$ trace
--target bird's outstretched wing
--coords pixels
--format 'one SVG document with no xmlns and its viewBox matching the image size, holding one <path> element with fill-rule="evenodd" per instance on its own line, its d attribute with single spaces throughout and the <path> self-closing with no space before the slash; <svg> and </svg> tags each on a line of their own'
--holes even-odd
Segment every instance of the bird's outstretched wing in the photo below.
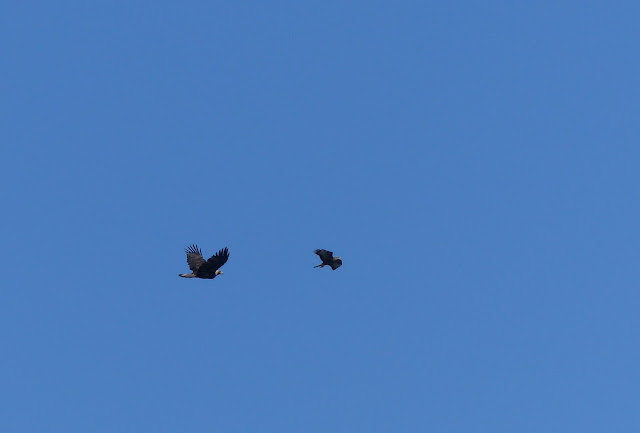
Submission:
<svg viewBox="0 0 640 433">
<path fill-rule="evenodd" d="M 207 260 L 207 266 L 210 272 L 214 272 L 224 265 L 227 261 L 229 257 L 229 252 L 227 246 L 219 251 Z"/>
<path fill-rule="evenodd" d="M 187 257 L 187 262 L 189 267 L 191 271 L 195 273 L 206 261 L 202 256 L 201 250 L 194 244 L 185 249 Z"/>
<path fill-rule="evenodd" d="M 333 252 L 327 250 L 321 249 L 317 249 L 313 252 L 319 256 L 323 263 L 323 264 L 328 265 L 332 262 L 333 258 Z"/>
<path fill-rule="evenodd" d="M 339 258 L 335 258 L 331 261 L 330 265 L 332 269 L 333 271 L 342 265 L 342 260 Z"/>
</svg>

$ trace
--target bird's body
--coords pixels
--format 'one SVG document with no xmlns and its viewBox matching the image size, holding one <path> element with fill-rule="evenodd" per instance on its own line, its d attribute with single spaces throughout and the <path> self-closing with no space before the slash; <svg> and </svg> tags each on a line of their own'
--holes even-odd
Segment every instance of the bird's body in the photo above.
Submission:
<svg viewBox="0 0 640 433">
<path fill-rule="evenodd" d="M 323 267 L 327 265 L 331 267 L 332 271 L 336 269 L 342 265 L 342 259 L 339 257 L 333 257 L 333 252 L 327 250 L 321 249 L 317 249 L 313 252 L 321 258 L 322 263 L 313 267 Z"/>
<path fill-rule="evenodd" d="M 180 277 L 191 278 L 212 279 L 219 275 L 224 273 L 218 269 L 227 262 L 229 255 L 228 248 L 225 247 L 212 256 L 207 261 L 203 257 L 201 251 L 196 245 L 192 245 L 185 249 L 187 257 L 187 262 L 189 267 L 192 272 L 188 274 L 179 274 Z"/>
</svg>

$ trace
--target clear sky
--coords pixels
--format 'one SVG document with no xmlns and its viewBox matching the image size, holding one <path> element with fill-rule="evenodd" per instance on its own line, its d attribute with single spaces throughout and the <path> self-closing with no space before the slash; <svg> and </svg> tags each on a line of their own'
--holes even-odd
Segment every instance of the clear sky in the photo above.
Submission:
<svg viewBox="0 0 640 433">
<path fill-rule="evenodd" d="M 573 1 L 223 1 L 145 2 L 134 0 L 40 2 L 26 0 L 5 3 L 1 12 L 0 165 L 1 194 L 0 431 L 9 433 L 60 432 L 287 432 L 298 433 L 419 432 L 490 433 L 631 432 L 640 430 L 639 204 L 640 6 L 637 2 Z M 196 242 L 207 256 L 227 245 L 232 255 L 216 280 L 181 279 L 176 274 L 187 271 L 184 248 Z M 331 249 L 345 261 L 340 270 L 316 269 L 315 248 Z"/>
</svg>

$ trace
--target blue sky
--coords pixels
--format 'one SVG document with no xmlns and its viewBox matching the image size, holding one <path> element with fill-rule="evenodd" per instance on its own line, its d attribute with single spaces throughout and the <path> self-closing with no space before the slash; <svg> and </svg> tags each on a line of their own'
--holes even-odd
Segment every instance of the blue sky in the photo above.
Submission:
<svg viewBox="0 0 640 433">
<path fill-rule="evenodd" d="M 9 432 L 495 432 L 631 432 L 640 429 L 638 279 L 639 113 L 638 6 L 636 2 L 361 2 L 204 2 L 206 1 L 12 2 L 1 13 L 0 179 L 2 183 L 0 342 L 0 431 Z M 183 280 L 176 275 L 187 270 L 183 248 L 197 242 L 207 256 L 227 245 L 232 253 L 223 276 L 212 280 Z M 316 269 L 315 248 L 329 248 L 345 260 L 340 270 Z"/>
</svg>

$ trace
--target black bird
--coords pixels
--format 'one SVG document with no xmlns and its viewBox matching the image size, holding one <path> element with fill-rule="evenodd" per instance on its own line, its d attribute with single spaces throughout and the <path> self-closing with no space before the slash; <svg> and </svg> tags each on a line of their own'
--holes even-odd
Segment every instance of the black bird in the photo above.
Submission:
<svg viewBox="0 0 640 433">
<path fill-rule="evenodd" d="M 194 244 L 185 249 L 187 257 L 187 262 L 189 267 L 192 272 L 188 274 L 179 274 L 180 277 L 189 278 L 193 278 L 212 279 L 224 273 L 219 268 L 223 266 L 227 261 L 229 257 L 229 252 L 227 247 L 221 249 L 207 260 L 203 258 L 201 250 Z"/>
<path fill-rule="evenodd" d="M 313 252 L 318 255 L 322 261 L 322 263 L 313 267 L 323 267 L 326 265 L 330 266 L 334 270 L 342 265 L 342 259 L 339 257 L 333 257 L 333 252 L 327 250 L 321 249 L 317 249 Z"/>
</svg>

